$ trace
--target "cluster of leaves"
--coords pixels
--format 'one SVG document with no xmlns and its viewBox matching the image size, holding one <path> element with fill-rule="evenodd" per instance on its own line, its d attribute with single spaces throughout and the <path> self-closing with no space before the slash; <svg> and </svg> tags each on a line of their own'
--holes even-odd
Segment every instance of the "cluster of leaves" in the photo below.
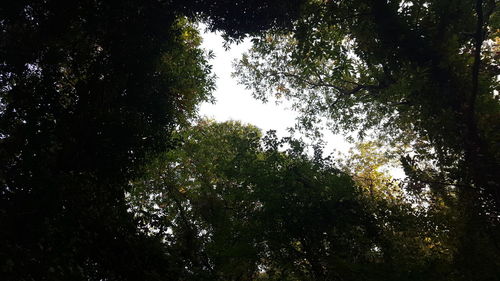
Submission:
<svg viewBox="0 0 500 281">
<path fill-rule="evenodd" d="M 420 212 L 401 200 L 386 201 L 380 196 L 372 196 L 375 191 L 368 192 L 354 183 L 350 176 L 335 168 L 329 158 L 308 157 L 301 141 L 288 138 L 280 140 L 270 131 L 263 139 L 259 130 L 254 127 L 234 122 L 218 123 L 204 120 L 193 127 L 179 132 L 180 146 L 160 156 L 147 167 L 148 174 L 134 182 L 129 196 L 130 210 L 140 220 L 143 232 L 163 240 L 166 248 L 179 258 L 180 265 L 185 266 L 184 279 L 189 280 L 425 280 L 438 277 L 449 269 L 450 252 L 442 245 L 446 240 L 441 224 L 428 218 L 430 213 Z"/>
<path fill-rule="evenodd" d="M 499 152 L 498 124 L 498 104 L 498 52 L 483 46 L 497 35 L 498 12 L 494 1 L 351 1 L 311 1 L 290 30 L 271 30 L 253 39 L 253 48 L 237 64 L 236 74 L 242 83 L 254 91 L 256 97 L 265 100 L 270 96 L 290 98 L 302 114 L 301 123 L 306 129 L 310 129 L 323 118 L 327 119 L 334 131 L 352 132 L 358 130 L 362 134 L 375 132 L 375 136 L 390 143 L 401 142 L 409 144 L 416 140 L 425 146 L 413 160 L 434 161 L 440 172 L 440 181 L 479 187 L 474 200 L 480 205 L 489 205 L 482 212 L 496 217 L 500 203 L 497 175 Z"/>
<path fill-rule="evenodd" d="M 169 266 L 169 259 L 158 242 L 138 233 L 132 217 L 127 212 L 124 196 L 129 178 L 136 175 L 147 154 L 165 150 L 172 146 L 170 134 L 174 128 L 181 126 L 195 114 L 197 104 L 210 98 L 215 83 L 207 56 L 199 47 L 201 40 L 196 29 L 185 17 L 208 20 L 212 30 L 224 30 L 229 36 L 238 37 L 284 23 L 284 17 L 292 17 L 302 1 L 290 1 L 294 6 L 282 5 L 279 12 L 267 1 L 146 1 L 42 1 L 22 0 L 2 3 L 0 9 L 0 158 L 0 270 L 2 280 L 80 280 L 144 280 L 175 277 Z"/>
<path fill-rule="evenodd" d="M 500 264 L 498 247 L 499 165 L 498 40 L 498 12 L 494 0 L 386 1 L 377 0 L 307 1 L 208 0 L 166 1 L 97 1 L 22 0 L 3 3 L 0 9 L 0 229 L 0 272 L 2 280 L 351 280 L 498 280 Z M 228 39 L 239 40 L 248 34 L 256 35 L 252 52 L 241 60 L 236 75 L 263 100 L 270 95 L 292 99 L 302 114 L 306 130 L 325 116 L 334 129 L 346 131 L 376 129 L 381 139 L 410 145 L 412 154 L 402 158 L 409 180 L 405 190 L 391 183 L 377 169 L 384 161 L 367 144 L 346 163 L 350 176 L 319 155 L 308 157 L 301 142 L 293 139 L 278 140 L 272 133 L 262 138 L 257 128 L 234 123 L 216 124 L 205 120 L 192 128 L 177 130 L 195 116 L 197 103 L 208 100 L 215 84 L 207 54 L 199 49 L 201 38 L 189 19 L 205 21 L 211 30 L 222 30 Z M 426 205 L 416 206 L 408 198 L 426 197 Z"/>
<path fill-rule="evenodd" d="M 493 261 L 483 268 L 499 267 L 498 254 L 482 251 L 490 246 L 498 251 L 500 217 L 499 138 L 498 53 L 495 49 L 498 32 L 499 14 L 496 1 L 379 1 L 348 0 L 344 1 L 309 1 L 300 17 L 289 30 L 271 30 L 253 39 L 253 48 L 236 65 L 236 75 L 244 85 L 254 90 L 256 97 L 265 100 L 270 96 L 291 99 L 302 114 L 301 123 L 308 131 L 316 123 L 326 118 L 334 131 L 372 133 L 375 138 L 387 144 L 407 146 L 408 153 L 401 158 L 408 180 L 407 189 L 428 194 L 438 206 L 442 203 L 455 210 L 461 219 L 453 221 L 459 225 L 456 235 L 462 236 L 462 247 L 457 256 L 464 268 L 470 268 L 469 279 L 480 266 L 480 259 Z"/>
<path fill-rule="evenodd" d="M 272 28 L 281 29 L 291 27 L 293 19 L 298 18 L 302 7 L 307 1 L 303 0 L 276 1 L 270 0 L 188 0 L 184 1 L 184 12 L 206 23 L 211 31 L 223 31 L 224 38 L 231 42 L 239 42 L 246 36 L 250 34 L 258 34 Z"/>
<path fill-rule="evenodd" d="M 123 195 L 128 178 L 137 172 L 136 165 L 142 162 L 147 151 L 162 150 L 168 145 L 169 132 L 193 115 L 196 104 L 210 97 L 214 82 L 205 54 L 198 47 L 200 39 L 195 28 L 184 19 L 165 13 L 161 3 L 137 5 L 129 1 L 109 2 L 18 1 L 2 4 L 1 23 L 2 38 L 0 64 L 1 102 L 0 123 L 1 146 L 0 203 L 0 238 L 2 242 L 0 253 L 0 269 L 4 280 L 36 280 L 42 276 L 52 280 L 89 278 L 122 278 L 141 279 L 168 270 L 154 264 L 169 264 L 153 240 L 143 240 L 127 212 Z"/>
</svg>

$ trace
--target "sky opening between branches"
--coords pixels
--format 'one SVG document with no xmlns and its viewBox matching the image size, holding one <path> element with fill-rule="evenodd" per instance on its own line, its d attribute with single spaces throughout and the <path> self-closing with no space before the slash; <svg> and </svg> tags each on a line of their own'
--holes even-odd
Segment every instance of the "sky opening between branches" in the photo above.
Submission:
<svg viewBox="0 0 500 281">
<path fill-rule="evenodd" d="M 221 35 L 213 32 L 203 32 L 205 27 L 201 26 L 200 29 L 203 35 L 203 40 L 202 47 L 206 50 L 212 50 L 214 57 L 211 62 L 213 66 L 213 72 L 217 75 L 216 88 L 214 93 L 215 103 L 204 102 L 200 107 L 200 116 L 222 122 L 230 120 L 236 120 L 257 126 L 264 132 L 274 129 L 279 137 L 286 137 L 290 134 L 288 129 L 294 127 L 298 113 L 292 110 L 290 104 L 286 100 L 282 100 L 278 103 L 275 101 L 270 101 L 266 103 L 253 98 L 251 90 L 247 89 L 242 85 L 237 83 L 237 79 L 232 77 L 233 67 L 233 62 L 241 57 L 243 53 L 250 49 L 251 45 L 250 38 L 246 38 L 241 44 L 231 44 L 227 51 L 224 47 L 224 40 Z M 324 148 L 324 157 L 331 154 L 338 155 L 338 153 L 346 154 L 353 148 L 353 144 L 348 142 L 345 137 L 339 134 L 334 134 L 327 129 L 322 129 Z M 404 178 L 404 172 L 400 167 L 386 167 L 393 178 Z M 298 137 L 305 138 L 306 142 L 310 143 L 313 142 L 298 131 Z"/>
</svg>

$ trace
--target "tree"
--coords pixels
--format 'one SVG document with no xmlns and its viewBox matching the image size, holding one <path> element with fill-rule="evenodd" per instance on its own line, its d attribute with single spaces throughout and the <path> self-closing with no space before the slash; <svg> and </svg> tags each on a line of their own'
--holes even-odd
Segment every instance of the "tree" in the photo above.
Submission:
<svg viewBox="0 0 500 281">
<path fill-rule="evenodd" d="M 289 98 L 302 113 L 302 124 L 308 129 L 322 118 L 327 118 L 333 130 L 347 132 L 357 130 L 364 134 L 376 131 L 375 137 L 390 143 L 402 143 L 411 147 L 410 153 L 401 159 L 412 182 L 411 187 L 425 190 L 430 187 L 436 195 L 450 199 L 449 205 L 459 213 L 461 229 L 456 232 L 462 245 L 456 256 L 457 267 L 462 268 L 467 279 L 472 279 L 475 271 L 489 272 L 490 279 L 498 273 L 492 268 L 498 268 L 498 217 L 500 205 L 499 152 L 498 122 L 499 107 L 498 96 L 498 53 L 493 40 L 498 36 L 498 10 L 495 1 L 310 1 L 302 15 L 289 30 L 272 30 L 253 39 L 253 48 L 237 65 L 236 74 L 242 83 L 255 91 L 256 97 L 266 100 L 269 96 Z M 482 251 L 487 248 L 497 249 L 490 251 Z"/>
<path fill-rule="evenodd" d="M 169 131 L 192 114 L 197 103 L 208 98 L 213 82 L 205 56 L 197 47 L 201 43 L 196 30 L 183 19 L 165 18 L 156 5 L 136 7 L 124 2 L 119 5 L 80 3 L 26 3 L 16 2 L 4 8 L 2 16 L 2 28 L 5 39 L 2 44 L 2 72 L 1 153 L 2 171 L 1 178 L 2 272 L 7 280 L 20 280 L 82 278 L 151 278 L 163 271 L 168 271 L 168 261 L 154 241 L 142 240 L 127 212 L 123 196 L 127 179 L 138 171 L 134 164 L 143 161 L 145 153 L 150 150 L 161 150 L 168 146 Z M 163 268 L 156 268 L 155 263 L 162 264 Z"/>
<path fill-rule="evenodd" d="M 0 164 L 0 272 L 5 280 L 148 280 L 213 277 L 230 279 L 258 277 L 254 268 L 265 265 L 270 278 L 330 278 L 340 268 L 346 277 L 354 279 L 367 260 L 378 270 L 380 264 L 390 265 L 395 280 L 400 272 L 420 272 L 429 264 L 423 261 L 415 271 L 410 262 L 396 264 L 398 253 L 388 239 L 377 238 L 370 229 L 394 225 L 385 221 L 373 222 L 376 212 L 359 200 L 349 177 L 330 166 L 306 158 L 299 142 L 293 141 L 289 153 L 280 153 L 277 148 L 283 142 L 267 137 L 265 150 L 256 149 L 257 160 L 236 171 L 233 166 L 218 167 L 210 179 L 236 179 L 263 192 L 237 194 L 230 181 L 223 197 L 237 205 L 238 211 L 227 211 L 217 191 L 191 195 L 197 212 L 186 210 L 186 224 L 154 224 L 157 213 L 148 214 L 140 231 L 125 197 L 132 187 L 130 180 L 140 175 L 147 159 L 179 145 L 171 134 L 193 116 L 198 102 L 209 99 L 213 82 L 206 56 L 198 47 L 201 40 L 187 18 L 207 21 L 210 29 L 223 31 L 228 39 L 237 40 L 248 34 L 258 34 L 266 30 L 285 35 L 284 45 L 292 52 L 279 52 L 273 47 L 267 52 L 278 56 L 267 61 L 274 63 L 284 53 L 300 63 L 300 56 L 311 58 L 310 68 L 299 67 L 313 73 L 322 68 L 320 59 L 339 58 L 344 71 L 317 77 L 332 80 L 314 87 L 331 90 L 349 104 L 363 105 L 347 111 L 358 122 L 361 110 L 372 116 L 394 117 L 392 131 L 413 132 L 421 142 L 429 144 L 435 149 L 423 159 L 438 159 L 438 172 L 447 182 L 450 198 L 456 193 L 468 223 L 463 224 L 462 253 L 481 269 L 483 257 L 491 268 L 498 261 L 486 248 L 496 230 L 489 221 L 495 219 L 498 147 L 496 131 L 498 107 L 492 90 L 497 89 L 495 54 L 480 47 L 498 20 L 494 2 L 464 1 L 457 4 L 439 1 L 413 5 L 398 2 L 370 1 L 311 2 L 307 5 L 302 1 L 145 1 L 23 1 L 2 4 L 0 12 Z M 262 236 L 232 237 L 231 233 L 245 234 L 248 226 L 236 223 L 240 217 L 254 214 L 256 202 L 265 202 L 269 209 L 253 220 L 255 229 L 262 229 Z M 288 95 L 291 83 L 311 84 L 302 73 L 286 72 L 287 82 L 277 88 Z M 183 199 L 177 182 L 168 183 L 175 188 L 167 212 L 180 216 L 183 206 L 174 201 Z M 263 237 L 269 240 L 264 251 L 249 251 L 247 256 L 231 259 L 232 252 L 243 253 Z M 174 236 L 172 244 L 164 243 L 170 227 L 185 236 Z M 209 226 L 217 230 L 214 238 L 196 236 Z M 414 159 L 405 158 L 407 169 L 421 174 Z M 333 231 L 331 216 L 348 217 Z M 331 105 L 327 98 L 327 106 L 311 107 L 310 118 Z M 150 235 L 148 222 L 160 228 L 160 236 Z M 222 241 L 233 240 L 236 246 L 221 250 Z M 333 254 L 321 241 L 340 245 Z M 483 280 L 496 275 L 494 270 L 484 271 Z M 395 111 L 387 110 L 388 101 L 399 108 Z M 295 32 L 294 38 L 284 33 L 288 28 Z M 314 236 L 324 232 L 332 234 L 325 238 Z M 213 169 L 208 161 L 202 171 Z M 480 214 L 482 221 L 476 224 L 476 213 Z M 233 165 L 232 159 L 218 162 Z M 340 187 L 329 192 L 329 185 Z M 437 122 L 423 122 L 430 117 Z M 348 127 L 357 122 L 342 123 Z M 335 265 L 335 270 L 322 265 Z"/>
<path fill-rule="evenodd" d="M 421 3 L 417 1 L 347 1 L 327 2 L 311 1 L 309 8 L 289 31 L 271 31 L 254 39 L 254 48 L 239 62 L 236 74 L 243 84 L 253 89 L 258 98 L 265 99 L 270 95 L 294 100 L 298 109 L 303 113 L 303 125 L 309 126 L 321 117 L 327 117 L 335 131 L 361 130 L 362 134 L 374 129 L 379 133 L 378 137 L 396 139 L 405 138 L 407 143 L 416 138 L 433 149 L 429 157 L 436 159 L 444 171 L 462 165 L 467 170 L 465 177 L 447 176 L 468 185 L 472 182 L 482 190 L 475 200 L 490 206 L 497 196 L 498 179 L 495 172 L 498 158 L 497 136 L 490 132 L 499 125 L 490 116 L 499 114 L 498 101 L 493 90 L 497 90 L 495 52 L 488 48 L 476 48 L 493 34 L 487 30 L 494 30 L 497 15 L 494 3 L 477 1 L 446 2 L 440 1 Z M 484 211 L 490 215 L 496 208 L 492 206 Z"/>
<path fill-rule="evenodd" d="M 124 197 L 130 178 L 141 173 L 139 168 L 148 155 L 173 147 L 169 134 L 193 116 L 198 102 L 209 99 L 214 85 L 205 53 L 199 49 L 200 39 L 196 30 L 185 17 L 208 20 L 211 29 L 226 30 L 228 36 L 237 37 L 284 23 L 283 17 L 294 17 L 302 1 L 286 1 L 294 5 L 280 5 L 279 13 L 268 1 L 148 1 L 139 4 L 134 1 L 38 1 L 22 0 L 2 4 L 0 10 L 0 27 L 2 38 L 0 45 L 0 220 L 0 270 L 3 280 L 81 280 L 156 280 L 162 278 L 175 278 L 178 270 L 159 242 L 138 232 L 135 222 L 128 212 Z"/>
<path fill-rule="evenodd" d="M 304 143 L 288 138 L 280 140 L 271 132 L 262 138 L 260 131 L 254 127 L 236 122 L 216 123 L 202 119 L 196 126 L 179 132 L 180 147 L 160 156 L 146 168 L 149 173 L 135 181 L 129 197 L 131 209 L 140 220 L 144 232 L 163 240 L 168 249 L 182 260 L 187 267 L 182 278 L 192 280 L 375 280 L 429 280 L 449 271 L 449 255 L 438 251 L 449 250 L 437 229 L 440 225 L 425 219 L 426 212 L 414 210 L 406 202 L 370 196 L 370 192 L 355 185 L 350 176 L 335 168 L 332 162 L 318 153 L 312 158 L 306 154 Z"/>
</svg>

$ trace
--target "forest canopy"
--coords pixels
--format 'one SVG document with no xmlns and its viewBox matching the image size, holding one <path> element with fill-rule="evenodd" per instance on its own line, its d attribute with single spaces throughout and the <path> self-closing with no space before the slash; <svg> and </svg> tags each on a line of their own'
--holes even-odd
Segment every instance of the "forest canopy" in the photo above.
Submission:
<svg viewBox="0 0 500 281">
<path fill-rule="evenodd" d="M 0 279 L 5 280 L 462 280 L 500 280 L 500 109 L 499 96 L 500 14 L 495 0 L 395 1 L 391 0 L 185 1 L 44 1 L 22 0 L 0 4 Z M 223 34 L 229 44 L 251 36 L 252 48 L 235 64 L 235 76 L 260 99 L 289 99 L 300 113 L 299 128 L 313 134 L 318 122 L 326 121 L 332 131 L 358 135 L 360 142 L 346 160 L 324 156 L 319 146 L 309 147 L 300 138 L 278 138 L 272 131 L 265 134 L 252 125 L 235 122 L 219 123 L 197 117 L 198 104 L 211 100 L 216 81 L 209 61 L 211 54 L 200 47 L 199 22 Z M 405 181 L 396 182 L 378 168 L 391 161 L 399 161 L 406 173 Z M 378 144 L 393 148 L 390 156 L 377 153 Z"/>
</svg>

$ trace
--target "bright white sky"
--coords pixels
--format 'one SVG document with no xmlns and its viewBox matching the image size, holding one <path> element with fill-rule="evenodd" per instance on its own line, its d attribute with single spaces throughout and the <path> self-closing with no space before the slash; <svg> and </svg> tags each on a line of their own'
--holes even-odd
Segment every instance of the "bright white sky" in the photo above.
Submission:
<svg viewBox="0 0 500 281">
<path fill-rule="evenodd" d="M 202 47 L 207 50 L 212 50 L 216 56 L 211 62 L 213 66 L 213 72 L 217 75 L 216 89 L 214 96 L 216 100 L 216 104 L 206 103 L 202 104 L 199 112 L 201 116 L 205 116 L 220 122 L 231 120 L 236 120 L 259 127 L 264 133 L 269 130 L 276 130 L 278 136 L 281 137 L 289 136 L 287 128 L 294 126 L 297 113 L 289 109 L 285 102 L 281 104 L 277 104 L 273 102 L 263 103 L 253 98 L 250 90 L 245 89 L 243 85 L 239 85 L 234 77 L 230 77 L 233 70 L 233 61 L 240 58 L 242 54 L 250 48 L 251 44 L 249 39 L 238 45 L 231 45 L 230 49 L 226 51 L 223 46 L 223 40 L 221 36 L 215 33 L 204 33 Z M 343 136 L 333 134 L 327 130 L 323 130 L 324 140 L 325 145 L 324 150 L 325 156 L 335 151 L 347 154 L 349 150 L 353 145 L 348 143 Z M 395 178 L 405 178 L 404 173 L 401 167 L 389 167 L 389 173 Z"/>
<path fill-rule="evenodd" d="M 201 105 L 200 110 L 200 114 L 217 121 L 237 120 L 257 126 L 264 132 L 271 130 L 276 130 L 278 137 L 288 136 L 287 128 L 294 126 L 297 113 L 293 111 L 284 103 L 278 105 L 273 102 L 263 103 L 253 98 L 250 90 L 245 89 L 244 86 L 237 83 L 236 79 L 231 77 L 233 70 L 232 64 L 235 59 L 239 59 L 244 52 L 248 50 L 251 46 L 250 40 L 246 39 L 243 43 L 231 46 L 230 50 L 226 51 L 223 47 L 223 40 L 220 35 L 213 33 L 204 33 L 202 48 L 214 51 L 215 57 L 211 62 L 213 66 L 213 71 L 217 76 L 217 88 L 214 94 L 216 100 L 215 104 L 206 103 Z M 326 147 L 325 148 L 325 153 L 331 153 L 334 149 L 346 153 L 351 146 L 339 135 L 334 135 L 327 131 L 324 131 Z"/>
</svg>

